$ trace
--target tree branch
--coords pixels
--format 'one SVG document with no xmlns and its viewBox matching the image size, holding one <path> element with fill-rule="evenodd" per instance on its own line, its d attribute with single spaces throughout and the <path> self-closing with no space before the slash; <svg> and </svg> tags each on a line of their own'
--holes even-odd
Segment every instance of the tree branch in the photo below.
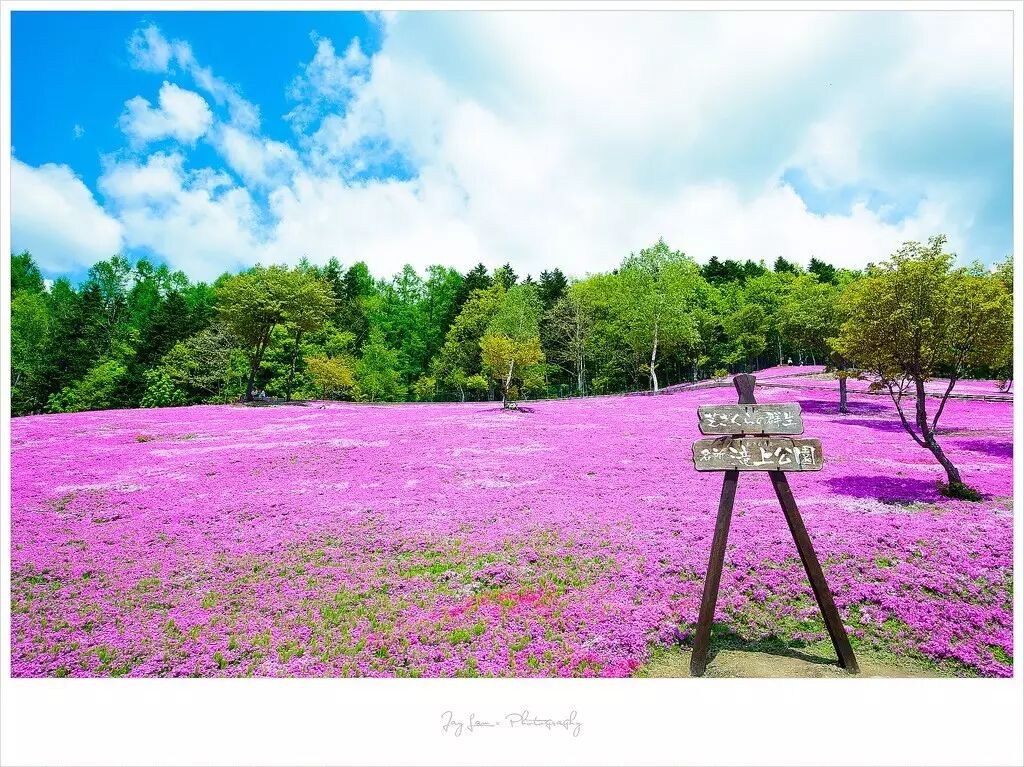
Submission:
<svg viewBox="0 0 1024 767">
<path fill-rule="evenodd" d="M 923 447 L 927 447 L 926 442 L 920 437 L 916 433 L 906 417 L 902 407 L 902 398 L 905 392 L 905 384 L 894 391 L 894 386 L 889 380 L 885 380 L 884 382 L 897 409 L 901 422 L 905 429 L 919 446 Z"/>
</svg>

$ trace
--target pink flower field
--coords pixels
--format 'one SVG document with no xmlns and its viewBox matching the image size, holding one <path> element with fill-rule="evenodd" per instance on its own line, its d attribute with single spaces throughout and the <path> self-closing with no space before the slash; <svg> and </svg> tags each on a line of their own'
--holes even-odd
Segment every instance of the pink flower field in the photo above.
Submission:
<svg viewBox="0 0 1024 767">
<path fill-rule="evenodd" d="M 722 476 L 693 471 L 690 445 L 698 436 L 696 405 L 737 401 L 731 386 L 649 397 L 609 397 L 530 403 L 528 412 L 503 412 L 492 403 L 371 406 L 344 404 L 249 408 L 222 405 L 14 418 L 12 429 L 12 671 L 15 676 L 625 676 L 639 671 L 657 649 L 684 642 L 696 620 Z M 942 422 L 942 442 L 969 482 L 987 496 L 981 504 L 952 501 L 939 495 L 940 466 L 902 431 L 887 398 L 851 393 L 851 415 L 839 417 L 834 389 L 773 387 L 767 379 L 757 389 L 760 402 L 799 401 L 809 435 L 823 439 L 827 466 L 819 473 L 791 474 L 791 484 L 857 652 L 909 656 L 956 674 L 1003 676 L 1012 674 L 1012 403 L 951 399 Z M 768 477 L 747 472 L 741 478 L 716 620 L 744 641 L 818 642 L 826 635 Z"/>
</svg>

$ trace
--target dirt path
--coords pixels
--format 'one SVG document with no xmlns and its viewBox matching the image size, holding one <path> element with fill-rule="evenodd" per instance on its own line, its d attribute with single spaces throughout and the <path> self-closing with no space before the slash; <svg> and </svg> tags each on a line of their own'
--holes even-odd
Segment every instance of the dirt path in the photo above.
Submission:
<svg viewBox="0 0 1024 767">
<path fill-rule="evenodd" d="M 794 651 L 786 655 L 746 650 L 723 649 L 712 656 L 705 673 L 707 677 L 757 678 L 825 678 L 850 676 L 836 664 L 835 659 Z M 907 678 L 942 677 L 938 673 L 909 664 L 894 664 L 859 655 L 860 674 L 851 678 L 866 677 Z M 690 650 L 680 650 L 655 659 L 647 665 L 638 676 L 658 678 L 675 677 L 689 677 Z"/>
</svg>

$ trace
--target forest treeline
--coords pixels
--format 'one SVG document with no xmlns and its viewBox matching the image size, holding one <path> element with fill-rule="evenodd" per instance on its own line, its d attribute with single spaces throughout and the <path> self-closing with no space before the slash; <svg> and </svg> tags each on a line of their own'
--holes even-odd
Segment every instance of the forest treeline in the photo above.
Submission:
<svg viewBox="0 0 1024 767">
<path fill-rule="evenodd" d="M 786 362 L 841 364 L 830 344 L 844 320 L 844 295 L 866 275 L 813 259 L 806 270 L 780 257 L 773 263 L 713 259 L 702 265 L 661 241 L 625 258 L 617 269 L 571 281 L 557 268 L 520 278 L 509 264 L 491 272 L 481 264 L 466 273 L 435 264 L 421 274 L 409 266 L 389 279 L 374 279 L 362 261 L 346 267 L 333 258 L 322 266 L 303 261 L 294 267 L 260 266 L 206 284 L 141 258 L 133 263 L 120 255 L 94 265 L 78 286 L 64 278 L 46 282 L 28 252 L 11 256 L 12 414 L 229 402 L 259 396 L 289 399 L 348 399 L 362 401 L 515 399 L 607 393 L 652 388 Z M 978 376 L 1007 376 L 1005 359 L 993 359 L 970 371 Z M 975 267 L 975 273 L 1010 285 L 1010 260 L 991 272 Z"/>
</svg>

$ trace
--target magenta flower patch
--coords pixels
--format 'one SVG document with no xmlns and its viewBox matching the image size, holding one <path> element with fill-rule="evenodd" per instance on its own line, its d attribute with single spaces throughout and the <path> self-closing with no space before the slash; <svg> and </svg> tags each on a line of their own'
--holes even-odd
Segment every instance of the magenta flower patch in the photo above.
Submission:
<svg viewBox="0 0 1024 767">
<path fill-rule="evenodd" d="M 245 408 L 208 406 L 18 418 L 12 424 L 12 671 L 15 676 L 349 676 L 625 676 L 643 665 L 655 646 L 688 641 L 698 610 L 722 476 L 692 470 L 697 405 L 736 402 L 730 387 L 651 397 L 614 397 L 531 403 L 529 413 L 503 412 L 493 404 Z M 839 609 L 859 647 L 923 655 L 969 673 L 1003 677 L 1012 674 L 1012 403 L 950 400 L 939 437 L 968 482 L 986 494 L 983 503 L 953 502 L 937 493 L 942 469 L 903 432 L 887 399 L 853 392 L 850 416 L 838 416 L 836 390 L 820 381 L 779 378 L 785 386 L 758 385 L 759 402 L 801 402 L 808 435 L 822 439 L 827 463 L 822 471 L 789 477 Z M 716 618 L 744 638 L 816 639 L 824 632 L 782 514 L 765 477 L 741 477 Z"/>
</svg>

